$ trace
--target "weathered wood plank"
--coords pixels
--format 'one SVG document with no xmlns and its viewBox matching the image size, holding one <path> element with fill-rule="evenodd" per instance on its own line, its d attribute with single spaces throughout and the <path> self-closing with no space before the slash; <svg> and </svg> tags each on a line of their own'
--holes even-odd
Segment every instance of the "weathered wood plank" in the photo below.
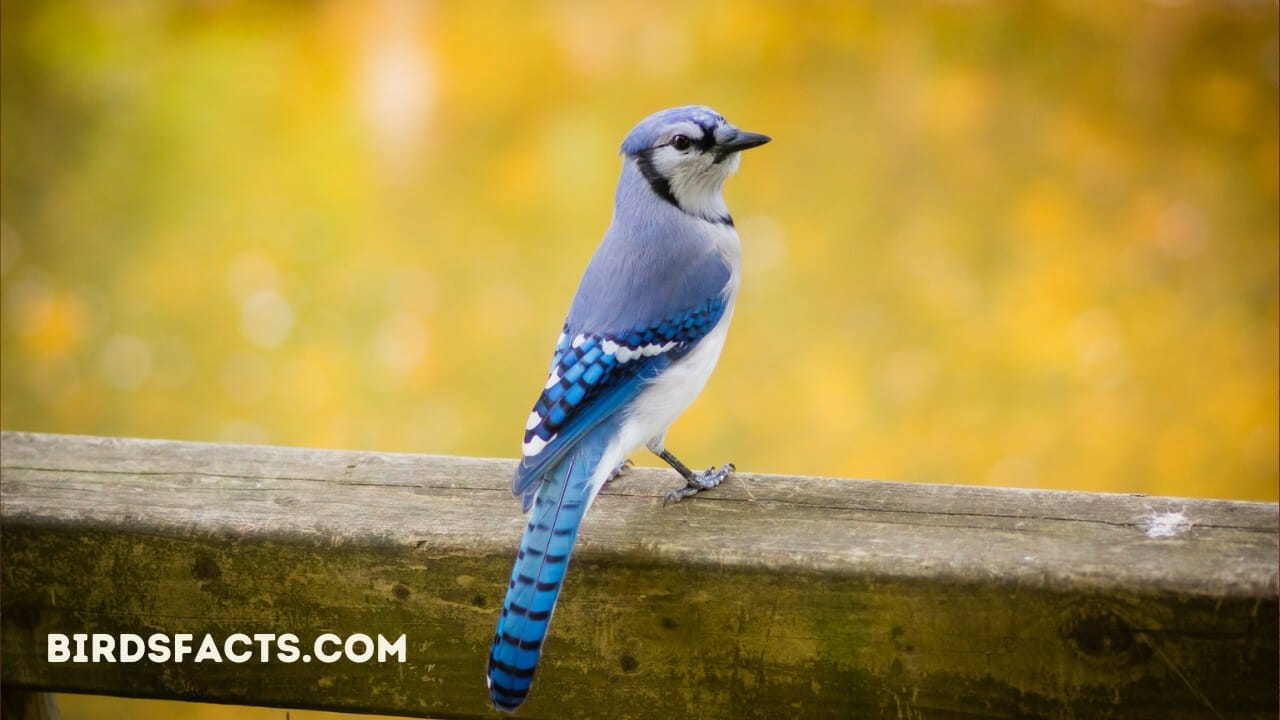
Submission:
<svg viewBox="0 0 1280 720">
<path fill-rule="evenodd" d="M 667 472 L 641 470 L 610 485 L 586 519 L 533 695 L 520 714 L 525 717 L 1135 717 L 1275 717 L 1277 712 L 1277 512 L 1270 504 L 740 474 L 713 493 L 664 509 L 660 499 L 676 478 Z M 508 490 L 511 461 L 7 433 L 0 447 L 0 613 L 4 682 L 14 687 L 443 717 L 487 716 L 482 667 L 523 520 Z M 49 664 L 44 656 L 47 633 L 297 633 L 305 642 L 324 631 L 408 636 L 408 661 L 402 664 Z M 1164 515 L 1171 537 L 1152 531 L 1154 518 Z"/>
</svg>

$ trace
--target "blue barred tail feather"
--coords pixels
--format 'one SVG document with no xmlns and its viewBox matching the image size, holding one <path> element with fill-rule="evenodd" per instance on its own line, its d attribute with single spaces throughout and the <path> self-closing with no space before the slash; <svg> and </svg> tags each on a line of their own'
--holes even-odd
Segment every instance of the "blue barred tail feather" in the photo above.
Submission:
<svg viewBox="0 0 1280 720">
<path fill-rule="evenodd" d="M 499 710 L 514 711 L 528 696 L 536 667 L 580 524 L 590 499 L 590 479 L 600 460 L 608 433 L 595 432 L 587 437 L 544 476 L 535 498 L 531 515 L 521 542 L 489 656 L 487 677 L 492 703 Z"/>
</svg>

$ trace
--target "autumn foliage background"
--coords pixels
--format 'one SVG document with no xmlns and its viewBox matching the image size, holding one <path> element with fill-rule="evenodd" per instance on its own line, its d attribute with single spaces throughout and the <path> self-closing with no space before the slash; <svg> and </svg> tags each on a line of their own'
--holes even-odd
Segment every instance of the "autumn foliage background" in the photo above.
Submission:
<svg viewBox="0 0 1280 720">
<path fill-rule="evenodd" d="M 924 6 L 910 9 L 705 3 L 667 14 L 645 6 L 358 3 L 5 3 L 3 23 L 4 428 L 511 456 L 575 281 L 609 218 L 618 140 L 640 116 L 665 105 L 703 101 L 778 142 L 749 156 L 729 190 L 745 242 L 747 285 L 722 370 L 671 442 L 692 458 L 734 457 L 745 470 L 1256 498 L 1276 497 L 1276 42 L 1273 5 Z"/>
<path fill-rule="evenodd" d="M 513 457 L 576 281 L 609 220 L 621 138 L 644 114 L 674 104 L 705 103 L 776 142 L 748 154 L 727 192 L 744 241 L 745 283 L 725 355 L 704 395 L 670 433 L 669 445 L 698 466 L 732 460 L 744 471 L 1277 500 L 1278 91 L 1275 2 L 814 3 L 714 2 L 610 3 L 214 2 L 4 2 L 0 3 L 0 251 L 3 429 Z"/>
<path fill-rule="evenodd" d="M 576 281 L 609 220 L 621 137 L 645 113 L 678 103 L 703 102 L 777 141 L 749 154 L 727 190 L 744 242 L 746 280 L 727 351 L 704 396 L 673 430 L 669 444 L 696 465 L 732 460 L 748 471 L 1260 499 L 1277 499 L 1277 45 L 1275 3 L 673 4 L 325 2 L 4 2 L 2 24 L 3 428 L 512 457 Z"/>
</svg>

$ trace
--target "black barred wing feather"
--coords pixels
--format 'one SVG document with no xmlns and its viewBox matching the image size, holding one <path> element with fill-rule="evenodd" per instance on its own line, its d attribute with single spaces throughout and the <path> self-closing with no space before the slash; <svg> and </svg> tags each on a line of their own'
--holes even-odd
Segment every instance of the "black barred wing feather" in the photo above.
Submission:
<svg viewBox="0 0 1280 720">
<path fill-rule="evenodd" d="M 718 295 L 701 304 L 652 323 L 640 324 L 623 331 L 594 333 L 566 328 L 558 344 L 546 384 L 527 420 L 524 437 L 522 459 L 513 482 L 513 493 L 529 497 L 540 478 L 586 431 L 625 406 L 640 392 L 644 383 L 655 377 L 690 350 L 719 322 L 725 311 L 725 301 Z"/>
</svg>

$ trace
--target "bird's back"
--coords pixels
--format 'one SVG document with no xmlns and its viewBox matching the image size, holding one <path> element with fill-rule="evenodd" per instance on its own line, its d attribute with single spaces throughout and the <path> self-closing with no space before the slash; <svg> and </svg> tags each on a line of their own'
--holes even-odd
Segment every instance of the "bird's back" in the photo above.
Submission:
<svg viewBox="0 0 1280 720">
<path fill-rule="evenodd" d="M 626 163 L 620 181 L 614 219 L 585 271 L 565 323 L 569 331 L 607 332 L 628 329 L 639 323 L 685 311 L 718 296 L 728 297 L 735 290 L 740 261 L 736 234 L 732 226 L 708 222 L 686 214 L 653 195 L 632 163 Z"/>
</svg>

